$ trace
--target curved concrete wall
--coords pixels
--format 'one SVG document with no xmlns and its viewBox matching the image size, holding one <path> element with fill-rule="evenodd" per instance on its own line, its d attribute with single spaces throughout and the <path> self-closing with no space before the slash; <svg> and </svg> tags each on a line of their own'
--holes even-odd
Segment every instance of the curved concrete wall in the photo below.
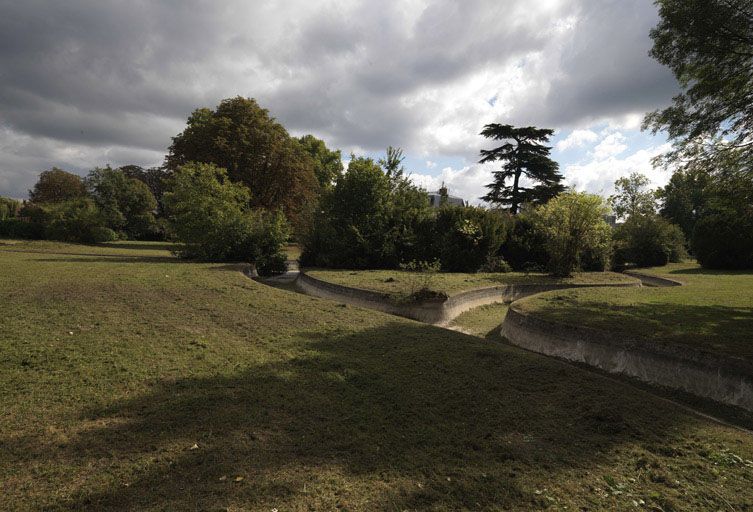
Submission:
<svg viewBox="0 0 753 512">
<path fill-rule="evenodd" d="M 508 311 L 500 331 L 511 343 L 532 351 L 594 366 L 612 373 L 624 374 L 648 383 L 685 391 L 700 396 L 753 411 L 753 363 L 740 359 L 702 352 L 688 347 L 666 344 L 628 335 L 575 326 L 553 323 L 520 312 L 513 307 Z"/>
<path fill-rule="evenodd" d="M 502 285 L 471 290 L 454 295 L 445 300 L 432 300 L 405 304 L 397 303 L 387 294 L 344 286 L 317 279 L 301 271 L 296 282 L 297 288 L 308 294 L 340 301 L 436 325 L 445 325 L 461 313 L 478 306 L 499 302 L 509 302 L 541 292 L 578 287 L 600 287 L 604 286 L 623 287 L 641 287 L 640 281 L 626 283 L 583 285 L 538 285 L 520 284 Z"/>
</svg>

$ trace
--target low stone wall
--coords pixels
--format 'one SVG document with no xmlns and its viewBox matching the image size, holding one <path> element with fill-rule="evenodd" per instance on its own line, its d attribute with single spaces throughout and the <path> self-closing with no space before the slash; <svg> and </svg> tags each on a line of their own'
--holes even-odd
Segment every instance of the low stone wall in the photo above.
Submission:
<svg viewBox="0 0 753 512">
<path fill-rule="evenodd" d="M 531 351 L 587 364 L 612 373 L 627 375 L 648 383 L 685 391 L 692 394 L 753 411 L 753 363 L 740 359 L 694 350 L 690 347 L 666 344 L 634 336 L 582 327 L 549 322 L 521 312 L 513 306 L 508 312 L 502 325 L 501 332 L 511 343 Z"/>
<path fill-rule="evenodd" d="M 549 285 L 521 284 L 502 285 L 471 290 L 454 295 L 445 300 L 429 300 L 421 302 L 404 304 L 396 302 L 387 294 L 344 286 L 317 279 L 301 271 L 295 285 L 302 291 L 310 295 L 336 300 L 359 306 L 365 307 L 435 325 L 445 325 L 462 313 L 477 306 L 500 302 L 509 302 L 541 292 L 578 287 L 640 287 L 640 281 L 612 284 L 577 285 L 553 284 Z"/>
</svg>

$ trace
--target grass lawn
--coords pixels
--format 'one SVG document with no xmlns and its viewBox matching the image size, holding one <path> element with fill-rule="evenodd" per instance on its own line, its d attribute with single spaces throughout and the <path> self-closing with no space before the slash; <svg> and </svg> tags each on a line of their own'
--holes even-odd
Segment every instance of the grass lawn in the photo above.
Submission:
<svg viewBox="0 0 753 512">
<path fill-rule="evenodd" d="M 454 319 L 450 324 L 450 328 L 455 328 L 472 335 L 492 339 L 500 339 L 499 328 L 504 319 L 509 306 L 502 303 L 495 303 L 477 307 L 463 313 Z"/>
<path fill-rule="evenodd" d="M 704 270 L 694 263 L 681 263 L 656 268 L 639 270 L 645 273 L 667 277 L 683 282 L 685 286 L 665 288 L 607 289 L 578 289 L 545 293 L 517 302 L 515 307 L 555 321 L 625 332 L 645 336 L 659 343 L 674 343 L 751 360 L 753 356 L 753 272 Z"/>
<path fill-rule="evenodd" d="M 411 510 L 526 510 L 543 508 L 577 510 L 741 510 L 753 507 L 753 436 L 694 416 L 633 387 L 564 363 L 493 342 L 367 310 L 267 287 L 243 276 L 235 265 L 185 263 L 172 257 L 164 245 L 139 243 L 94 247 L 32 242 L 0 247 L 0 510 Z"/>
<path fill-rule="evenodd" d="M 539 283 L 599 284 L 635 282 L 634 278 L 622 274 L 610 272 L 590 272 L 576 273 L 572 278 L 556 278 L 546 274 L 510 272 L 511 273 L 436 273 L 429 278 L 428 286 L 431 290 L 451 295 L 471 289 L 508 284 Z M 394 270 L 334 270 L 306 269 L 307 274 L 318 279 L 341 285 L 386 293 L 396 298 L 402 298 L 421 288 L 427 279 L 427 274 Z"/>
</svg>

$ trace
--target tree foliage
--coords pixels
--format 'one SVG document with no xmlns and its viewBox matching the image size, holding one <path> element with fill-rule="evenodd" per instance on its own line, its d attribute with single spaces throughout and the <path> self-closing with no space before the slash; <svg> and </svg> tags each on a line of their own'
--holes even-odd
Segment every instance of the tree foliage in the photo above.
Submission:
<svg viewBox="0 0 753 512">
<path fill-rule="evenodd" d="M 29 192 L 30 201 L 36 203 L 54 203 L 72 200 L 86 197 L 87 193 L 86 188 L 81 177 L 58 168 L 54 166 L 52 169 L 42 172 L 39 177 L 38 181 Z"/>
<path fill-rule="evenodd" d="M 649 178 L 639 173 L 633 172 L 629 176 L 620 178 L 615 181 L 615 194 L 609 197 L 609 203 L 616 215 L 621 218 L 629 217 L 637 215 L 647 215 L 656 213 L 656 196 L 655 192 L 647 188 L 650 182 Z"/>
<path fill-rule="evenodd" d="M 549 259 L 549 269 L 556 276 L 569 276 L 575 270 L 581 267 L 585 255 L 591 252 L 591 258 L 595 258 L 594 254 L 601 254 L 600 259 L 607 259 L 611 248 L 611 230 L 604 220 L 604 216 L 609 212 L 601 196 L 586 193 L 566 192 L 537 208 L 535 217 L 537 226 L 546 237 L 546 246 Z"/>
<path fill-rule="evenodd" d="M 168 187 L 164 197 L 166 212 L 177 240 L 185 244 L 182 254 L 187 257 L 216 261 L 239 261 L 255 263 L 261 274 L 268 270 L 282 270 L 279 264 L 285 260 L 281 247 L 288 237 L 287 223 L 282 212 L 251 208 L 249 191 L 244 185 L 230 181 L 227 172 L 213 164 L 192 163 L 178 167 L 168 181 Z"/>
<path fill-rule="evenodd" d="M 125 165 L 118 168 L 126 176 L 130 178 L 136 179 L 142 182 L 147 186 L 157 202 L 158 211 L 161 209 L 161 203 L 165 188 L 165 179 L 169 176 L 169 172 L 163 167 L 144 168 L 136 165 Z"/>
<path fill-rule="evenodd" d="M 676 145 L 669 160 L 675 160 L 684 155 L 691 145 L 701 143 L 702 157 L 729 146 L 720 137 L 753 153 L 753 111 L 750 107 L 753 102 L 753 6 L 749 0 L 657 0 L 660 18 L 658 25 L 650 32 L 654 43 L 650 55 L 672 70 L 683 91 L 674 98 L 670 107 L 647 114 L 643 125 L 652 129 L 654 133 L 665 129 Z"/>
<path fill-rule="evenodd" d="M 17 217 L 22 205 L 21 202 L 14 199 L 0 196 L 0 220 Z"/>
<path fill-rule="evenodd" d="M 341 151 L 328 149 L 324 141 L 319 139 L 312 135 L 308 134 L 298 139 L 299 142 L 312 159 L 314 164 L 314 173 L 322 190 L 330 190 L 338 177 L 342 174 L 343 170 Z"/>
<path fill-rule="evenodd" d="M 637 214 L 629 217 L 626 222 L 616 227 L 613 236 L 615 248 L 615 263 L 619 266 L 630 263 L 639 267 L 662 266 L 670 262 L 678 262 L 687 256 L 685 245 L 685 238 L 681 230 L 678 226 L 655 214 L 650 213 L 646 214 Z"/>
<path fill-rule="evenodd" d="M 186 129 L 174 138 L 166 160 L 167 167 L 172 170 L 189 162 L 211 163 L 226 170 L 231 180 L 244 184 L 251 192 L 251 205 L 271 210 L 281 209 L 293 223 L 297 222 L 299 214 L 310 201 L 314 200 L 318 192 L 318 181 L 315 172 L 315 163 L 307 150 L 297 139 L 290 137 L 285 128 L 269 115 L 268 111 L 260 107 L 254 99 L 237 97 L 223 100 L 215 110 L 204 108 L 195 110 L 189 118 Z"/>
<path fill-rule="evenodd" d="M 549 158 L 551 147 L 546 145 L 554 130 L 531 127 L 516 128 L 510 125 L 490 124 L 485 126 L 481 133 L 484 137 L 503 142 L 503 144 L 490 150 L 481 150 L 481 163 L 498 161 L 502 162 L 502 169 L 493 172 L 494 181 L 486 186 L 490 190 L 482 199 L 488 202 L 506 207 L 514 214 L 518 212 L 521 204 L 525 203 L 542 204 L 564 191 L 564 187 L 561 183 L 563 177 L 558 171 L 558 164 Z M 529 187 L 524 185 L 520 178 L 526 178 L 535 185 Z"/>
<path fill-rule="evenodd" d="M 703 161 L 698 161 L 675 170 L 666 186 L 658 190 L 657 197 L 661 203 L 660 212 L 661 216 L 678 225 L 682 230 L 686 239 L 690 240 L 697 222 L 706 211 L 710 187 L 713 178 Z"/>
<path fill-rule="evenodd" d="M 120 169 L 104 168 L 94 168 L 88 175 L 85 181 L 89 194 L 100 211 L 106 226 L 117 232 L 123 232 L 133 239 L 152 238 L 156 230 L 156 223 L 154 215 L 157 203 L 149 188 L 144 182 L 128 176 Z"/>
</svg>

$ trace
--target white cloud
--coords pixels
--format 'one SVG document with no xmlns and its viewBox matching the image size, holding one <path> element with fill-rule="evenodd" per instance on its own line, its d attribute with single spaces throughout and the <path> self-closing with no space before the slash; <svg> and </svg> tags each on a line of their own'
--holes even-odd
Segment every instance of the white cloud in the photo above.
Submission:
<svg viewBox="0 0 753 512">
<path fill-rule="evenodd" d="M 623 153 L 628 147 L 625 143 L 626 137 L 622 134 L 618 132 L 608 134 L 601 142 L 594 147 L 593 155 L 596 160 L 603 160 Z"/>
<path fill-rule="evenodd" d="M 571 148 L 580 147 L 587 143 L 598 141 L 598 134 L 588 129 L 575 129 L 567 137 L 556 144 L 556 149 L 559 151 L 564 151 Z"/>
</svg>

